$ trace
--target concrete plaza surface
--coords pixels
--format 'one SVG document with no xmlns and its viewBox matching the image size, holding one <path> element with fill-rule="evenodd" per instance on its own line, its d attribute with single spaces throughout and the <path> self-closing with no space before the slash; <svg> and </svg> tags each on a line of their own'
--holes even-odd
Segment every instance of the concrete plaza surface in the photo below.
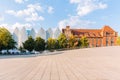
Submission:
<svg viewBox="0 0 120 80">
<path fill-rule="evenodd" d="M 55 54 L 41 55 L 37 56 L 33 55 L 32 56 L 28 55 L 22 55 L 4 56 L 0 56 L 0 80 L 120 80 L 120 47 L 116 46 L 117 47 L 111 47 L 93 48 L 81 49 L 64 51 L 56 52 L 53 53 Z"/>
</svg>

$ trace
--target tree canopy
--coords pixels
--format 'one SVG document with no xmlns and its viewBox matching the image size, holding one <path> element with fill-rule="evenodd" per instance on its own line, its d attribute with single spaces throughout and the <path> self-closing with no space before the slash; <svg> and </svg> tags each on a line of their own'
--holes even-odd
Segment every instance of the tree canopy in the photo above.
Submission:
<svg viewBox="0 0 120 80">
<path fill-rule="evenodd" d="M 0 26 L 0 50 L 4 49 L 8 49 L 6 50 L 15 48 L 15 44 L 17 43 L 13 40 L 11 33 L 5 28 L 1 28 Z"/>
<path fill-rule="evenodd" d="M 55 39 L 49 38 L 48 39 L 46 43 L 47 47 L 48 50 L 55 49 L 56 41 Z"/>
<path fill-rule="evenodd" d="M 41 51 L 45 50 L 45 40 L 40 37 L 37 37 L 35 41 L 35 50 L 37 51 Z"/>
<path fill-rule="evenodd" d="M 117 45 L 120 45 L 120 35 L 117 39 Z"/>
<path fill-rule="evenodd" d="M 75 47 L 75 44 L 76 40 L 74 36 L 72 35 L 71 35 L 68 40 L 68 47 L 71 48 Z"/>
<path fill-rule="evenodd" d="M 35 42 L 34 40 L 31 36 L 27 38 L 29 39 L 27 40 L 23 43 L 24 50 L 25 49 L 31 52 L 32 50 L 33 52 L 34 48 Z"/>
<path fill-rule="evenodd" d="M 65 35 L 66 34 L 61 33 L 58 38 L 58 41 L 60 48 L 66 48 L 67 46 L 67 39 Z"/>
<path fill-rule="evenodd" d="M 88 47 L 89 43 L 87 38 L 84 36 L 80 39 L 81 43 L 81 47 Z"/>
</svg>

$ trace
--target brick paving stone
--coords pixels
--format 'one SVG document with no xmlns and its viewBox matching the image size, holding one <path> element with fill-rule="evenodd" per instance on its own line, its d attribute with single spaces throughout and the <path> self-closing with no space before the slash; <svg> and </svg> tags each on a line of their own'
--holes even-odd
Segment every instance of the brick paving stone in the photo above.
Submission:
<svg viewBox="0 0 120 80">
<path fill-rule="evenodd" d="M 110 47 L 93 48 L 81 49 L 64 51 L 57 52 L 57 51 L 51 54 L 50 52 L 48 56 L 47 54 L 40 55 L 34 56 L 36 55 L 21 55 L 23 56 L 18 55 L 4 56 L 0 56 L 0 80 L 120 80 L 120 47 L 118 46 L 114 46 Z"/>
</svg>

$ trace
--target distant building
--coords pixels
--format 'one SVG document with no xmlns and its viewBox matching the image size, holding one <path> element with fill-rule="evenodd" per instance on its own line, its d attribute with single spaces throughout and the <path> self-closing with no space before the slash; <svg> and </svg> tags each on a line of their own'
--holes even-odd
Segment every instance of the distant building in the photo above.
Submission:
<svg viewBox="0 0 120 80">
<path fill-rule="evenodd" d="M 53 32 L 51 28 L 49 28 L 46 32 L 46 40 L 48 40 L 48 38 L 53 38 Z"/>
<path fill-rule="evenodd" d="M 71 34 L 73 35 L 78 39 L 79 39 L 83 36 L 86 36 L 88 38 L 89 42 L 89 47 L 93 47 L 108 46 L 112 46 L 116 45 L 117 36 L 118 36 L 117 32 L 112 29 L 111 27 L 107 26 L 105 26 L 101 29 L 70 29 L 70 26 L 66 26 L 66 28 L 61 30 L 63 31 L 62 32 L 67 36 L 65 37 L 69 38 Z"/>
<path fill-rule="evenodd" d="M 46 31 L 42 28 L 40 28 L 40 29 L 36 35 L 36 37 L 40 37 L 45 40 L 46 40 Z"/>
<path fill-rule="evenodd" d="M 29 36 L 33 36 L 31 37 L 35 39 L 36 37 L 40 37 L 44 39 L 46 42 L 48 38 L 56 38 L 54 39 L 58 38 L 58 37 L 61 32 L 59 28 L 58 28 L 54 31 L 50 28 L 46 31 L 42 28 L 39 29 L 41 30 L 38 30 L 37 34 L 33 28 L 28 30 L 27 31 L 25 27 L 24 27 L 20 30 L 16 27 L 12 35 L 13 35 L 13 38 L 16 42 L 17 43 L 16 46 L 18 48 L 21 46 L 23 46 L 23 42 L 25 42 L 28 38 Z"/>
<path fill-rule="evenodd" d="M 30 31 L 30 37 L 31 35 L 34 40 L 36 37 L 36 33 L 34 29 L 32 28 Z"/>
<path fill-rule="evenodd" d="M 18 47 L 19 37 L 19 29 L 16 27 L 13 33 L 13 38 L 17 44 L 16 43 L 16 47 Z"/>
<path fill-rule="evenodd" d="M 19 33 L 19 38 L 18 43 L 18 47 L 23 46 L 23 42 L 24 42 L 28 39 L 28 35 L 25 27 L 23 27 Z"/>
<path fill-rule="evenodd" d="M 59 28 L 56 28 L 55 32 L 54 33 L 54 37 L 56 40 L 59 36 L 61 32 Z"/>
</svg>

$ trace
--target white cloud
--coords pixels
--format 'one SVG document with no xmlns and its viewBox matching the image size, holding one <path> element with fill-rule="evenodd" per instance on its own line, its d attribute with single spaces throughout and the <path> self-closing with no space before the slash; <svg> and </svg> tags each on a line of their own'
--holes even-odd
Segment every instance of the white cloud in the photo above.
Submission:
<svg viewBox="0 0 120 80">
<path fill-rule="evenodd" d="M 77 15 L 82 16 L 84 16 L 94 11 L 94 10 L 103 9 L 107 8 L 107 4 L 105 4 L 101 2 L 99 1 L 101 0 L 70 0 L 70 3 L 75 4 L 77 4 L 77 10 L 76 8 L 77 12 Z"/>
<path fill-rule="evenodd" d="M 9 25 L 7 24 L 0 24 L 0 27 L 7 27 Z"/>
<path fill-rule="evenodd" d="M 53 12 L 54 14 L 54 8 L 51 6 L 49 6 L 48 9 L 48 13 L 52 14 Z"/>
<path fill-rule="evenodd" d="M 4 21 L 4 16 L 1 16 L 0 14 L 0 21 Z"/>
<path fill-rule="evenodd" d="M 19 17 L 24 16 L 31 16 L 32 13 L 36 13 L 36 11 L 43 12 L 43 8 L 38 4 L 29 4 L 27 7 L 27 9 L 25 9 L 17 11 L 11 10 L 7 10 L 6 13 Z"/>
<path fill-rule="evenodd" d="M 44 17 L 40 16 L 39 17 L 37 13 L 32 13 L 31 17 L 26 18 L 25 20 L 29 22 L 32 21 L 39 21 L 37 20 L 43 21 L 44 19 Z"/>
<path fill-rule="evenodd" d="M 16 12 L 13 10 L 8 10 L 5 12 L 12 15 L 16 15 Z"/>
<path fill-rule="evenodd" d="M 8 10 L 5 12 L 11 15 L 13 15 L 17 17 L 24 17 L 26 21 L 33 21 L 44 20 L 44 18 L 43 17 L 38 15 L 38 12 L 43 12 L 43 8 L 38 4 L 29 4 L 26 9 L 21 10 L 17 11 L 12 10 Z"/>
<path fill-rule="evenodd" d="M 24 1 L 29 1 L 27 0 L 15 0 L 15 2 L 20 4 L 26 2 Z"/>
<path fill-rule="evenodd" d="M 77 5 L 76 12 L 77 10 L 76 16 L 71 16 L 70 14 L 68 19 L 61 20 L 58 24 L 58 25 L 60 28 L 61 29 L 67 26 L 68 25 L 72 27 L 73 28 L 87 28 L 92 26 L 97 22 L 86 20 L 79 19 L 82 18 L 80 17 L 87 15 L 92 12 L 99 9 L 103 9 L 107 8 L 107 4 L 105 4 L 101 2 L 99 1 L 101 0 L 70 0 L 71 5 L 72 4 L 76 4 Z"/>
<path fill-rule="evenodd" d="M 24 27 L 27 29 L 31 29 L 32 28 L 32 24 L 28 23 L 23 24 L 18 22 L 14 23 L 16 24 L 0 24 L 0 27 L 3 27 L 7 29 L 8 29 L 12 34 L 14 30 L 17 26 L 20 30 L 21 29 Z"/>
<path fill-rule="evenodd" d="M 70 3 L 79 3 L 83 0 L 70 0 Z"/>
<path fill-rule="evenodd" d="M 38 3 L 36 4 L 30 4 L 26 7 L 28 7 L 28 11 L 36 11 L 34 10 L 38 11 L 43 12 L 43 10 L 42 6 Z"/>
<path fill-rule="evenodd" d="M 0 24 L 0 27 L 3 27 L 10 31 L 12 34 L 13 30 L 13 29 L 10 25 L 6 24 Z"/>
<path fill-rule="evenodd" d="M 59 28 L 61 29 L 67 26 L 67 25 L 72 27 L 73 28 L 85 28 L 89 27 L 94 24 L 95 24 L 95 22 L 87 20 L 80 20 L 79 16 L 70 16 L 70 18 L 68 19 L 61 20 L 58 24 Z"/>
<path fill-rule="evenodd" d="M 14 24 L 10 26 L 14 29 L 17 27 L 20 29 L 23 27 L 28 28 L 26 29 L 32 28 L 32 25 L 29 23 L 22 24 L 18 22 L 17 22 Z"/>
</svg>

